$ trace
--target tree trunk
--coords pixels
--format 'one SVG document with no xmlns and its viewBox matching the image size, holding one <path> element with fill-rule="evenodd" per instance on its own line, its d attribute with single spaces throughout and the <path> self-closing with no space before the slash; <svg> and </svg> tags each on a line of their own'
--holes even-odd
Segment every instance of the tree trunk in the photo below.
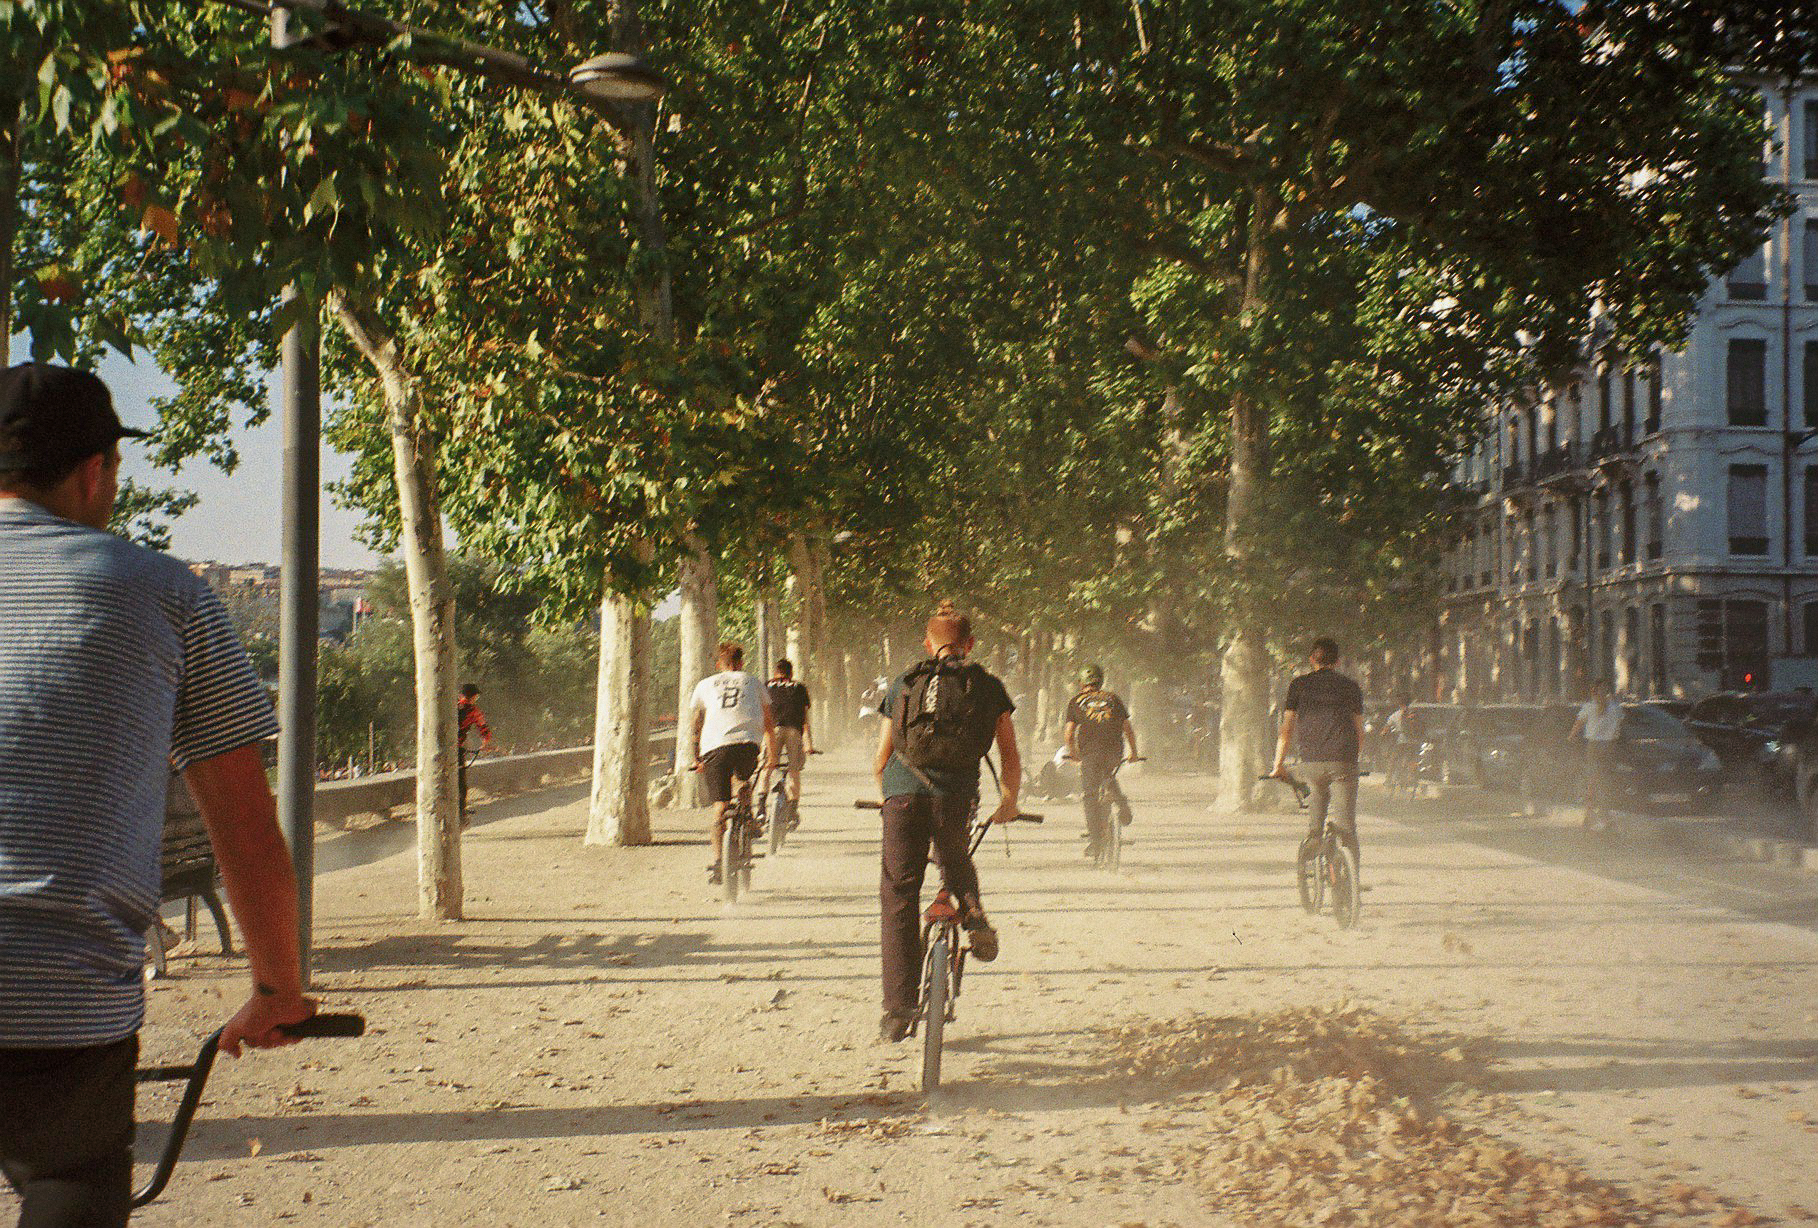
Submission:
<svg viewBox="0 0 1818 1228">
<path fill-rule="evenodd" d="M 680 667 L 677 701 L 677 737 L 674 762 L 676 806 L 684 807 L 704 805 L 703 786 L 699 774 L 690 771 L 693 762 L 691 698 L 696 684 L 713 672 L 718 633 L 717 589 L 713 558 L 702 542 L 691 533 L 678 569 L 680 608 L 678 628 Z"/>
<path fill-rule="evenodd" d="M 796 618 L 790 629 L 790 653 L 795 662 L 797 678 L 816 688 L 824 688 L 827 680 L 820 677 L 826 646 L 826 609 L 823 585 L 825 561 L 824 546 L 817 535 L 799 534 L 791 539 L 791 586 L 797 598 Z"/>
<path fill-rule="evenodd" d="M 772 669 L 777 658 L 783 656 L 781 640 L 782 623 L 779 603 L 775 589 L 765 585 L 758 592 L 756 611 L 756 627 L 758 671 L 766 674 Z"/>
<path fill-rule="evenodd" d="M 11 365 L 10 346 L 13 333 L 13 284 L 15 273 L 15 247 L 19 228 L 25 107 L 17 98 L 0 101 L 0 370 Z"/>
<path fill-rule="evenodd" d="M 1221 705 L 1218 793 L 1213 807 L 1230 812 L 1250 810 L 1257 778 L 1265 768 L 1257 749 L 1268 737 L 1268 659 L 1265 636 L 1266 614 L 1253 594 L 1247 565 L 1255 553 L 1255 540 L 1261 524 L 1269 472 L 1269 421 L 1267 408 L 1242 389 L 1231 396 L 1231 436 L 1224 549 L 1235 573 L 1239 588 L 1221 662 Z M 1268 194 L 1258 191 L 1251 201 L 1240 326 L 1249 331 L 1263 306 L 1268 230 L 1277 211 Z"/>
<path fill-rule="evenodd" d="M 337 291 L 331 300 L 336 320 L 379 375 L 389 415 L 413 635 L 417 708 L 417 806 L 420 915 L 427 919 L 459 920 L 463 904 L 458 777 L 453 589 L 448 572 L 436 490 L 434 445 L 422 421 L 415 383 L 404 363 L 398 345 L 369 306 Z"/>
<path fill-rule="evenodd" d="M 602 601 L 602 637 L 588 840 L 617 838 L 623 844 L 649 842 L 648 798 L 644 780 L 648 764 L 650 650 L 648 611 L 635 601 L 610 593 Z M 657 189 L 654 141 L 656 110 L 653 103 L 615 105 L 613 114 L 618 162 L 632 184 L 640 256 L 635 288 L 640 324 L 652 338 L 667 347 L 674 347 L 673 285 L 661 201 Z M 637 0 L 614 0 L 607 9 L 614 50 L 642 55 L 646 45 Z M 685 731 L 678 728 L 678 748 L 684 743 Z"/>
<path fill-rule="evenodd" d="M 652 841 L 648 791 L 648 722 L 650 614 L 646 605 L 632 597 L 613 592 L 603 601 L 601 612 L 601 647 L 594 742 L 593 773 L 586 843 L 625 846 L 647 845 Z"/>
</svg>

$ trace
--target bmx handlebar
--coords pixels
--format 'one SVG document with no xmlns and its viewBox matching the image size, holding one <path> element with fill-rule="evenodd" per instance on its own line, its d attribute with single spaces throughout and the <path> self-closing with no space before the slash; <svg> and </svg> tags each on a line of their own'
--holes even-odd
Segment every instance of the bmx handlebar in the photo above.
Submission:
<svg viewBox="0 0 1818 1228">
<path fill-rule="evenodd" d="M 132 1206 L 138 1208 L 157 1198 L 169 1182 L 217 1056 L 223 1029 L 218 1029 L 203 1042 L 193 1065 L 150 1067 L 136 1072 L 137 1082 L 185 1081 L 185 1087 L 156 1167 L 145 1185 L 132 1194 Z M 279 1025 L 279 1031 L 296 1038 L 345 1038 L 362 1036 L 365 1030 L 365 1017 L 350 1013 L 321 1013 L 294 1024 Z"/>
<path fill-rule="evenodd" d="M 1019 813 L 1004 822 L 1024 822 L 1038 824 L 1044 823 L 1044 815 L 1032 813 Z M 873 799 L 855 799 L 854 808 L 860 810 L 881 810 L 883 805 L 882 801 Z"/>
</svg>

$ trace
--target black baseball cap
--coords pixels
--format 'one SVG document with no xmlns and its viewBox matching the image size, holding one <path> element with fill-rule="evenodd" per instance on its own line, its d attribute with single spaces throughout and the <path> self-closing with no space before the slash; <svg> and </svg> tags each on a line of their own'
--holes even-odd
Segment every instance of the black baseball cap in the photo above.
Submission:
<svg viewBox="0 0 1818 1228">
<path fill-rule="evenodd" d="M 109 450 L 123 437 L 145 438 L 150 433 L 123 426 L 113 408 L 112 397 L 105 383 L 92 373 L 50 364 L 27 362 L 0 372 L 0 473 L 66 471 L 92 455 Z"/>
</svg>

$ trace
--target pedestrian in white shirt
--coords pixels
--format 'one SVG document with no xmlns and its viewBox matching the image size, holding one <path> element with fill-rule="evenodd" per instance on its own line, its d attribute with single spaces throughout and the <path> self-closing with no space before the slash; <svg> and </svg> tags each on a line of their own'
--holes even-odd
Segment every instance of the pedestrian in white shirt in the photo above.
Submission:
<svg viewBox="0 0 1818 1228">
<path fill-rule="evenodd" d="M 1573 738 L 1583 737 L 1586 746 L 1585 771 L 1586 784 L 1585 827 L 1601 831 L 1607 823 L 1604 817 L 1611 786 L 1610 775 L 1615 746 L 1620 734 L 1623 716 L 1622 706 L 1614 701 L 1612 687 L 1607 681 L 1600 679 L 1592 684 L 1590 700 L 1581 707 L 1571 732 Z"/>
<path fill-rule="evenodd" d="M 720 671 L 698 683 L 691 697 L 695 768 L 701 772 L 714 808 L 714 859 L 709 868 L 711 883 L 721 883 L 722 845 L 735 781 L 750 781 L 757 771 L 760 745 L 770 747 L 769 761 L 774 764 L 773 725 L 768 693 L 761 679 L 743 671 L 743 650 L 739 644 L 722 642 L 715 658 Z"/>
</svg>

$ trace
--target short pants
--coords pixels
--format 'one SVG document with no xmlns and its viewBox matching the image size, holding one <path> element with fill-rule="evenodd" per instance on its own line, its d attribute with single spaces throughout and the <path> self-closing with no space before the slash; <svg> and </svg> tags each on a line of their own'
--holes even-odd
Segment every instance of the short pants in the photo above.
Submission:
<svg viewBox="0 0 1818 1228">
<path fill-rule="evenodd" d="M 706 786 L 709 802 L 716 803 L 732 801 L 733 779 L 749 780 L 755 775 L 760 747 L 754 743 L 736 743 L 715 748 L 703 755 L 701 773 Z"/>
</svg>

